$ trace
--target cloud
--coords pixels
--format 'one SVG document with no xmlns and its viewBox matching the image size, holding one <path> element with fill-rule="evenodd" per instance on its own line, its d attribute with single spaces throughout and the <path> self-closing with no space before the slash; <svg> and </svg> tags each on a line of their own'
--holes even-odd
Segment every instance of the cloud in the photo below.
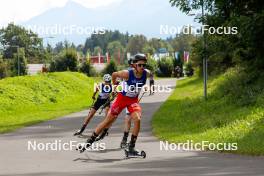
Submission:
<svg viewBox="0 0 264 176">
<path fill-rule="evenodd" d="M 2 26 L 6 25 L 10 22 L 20 23 L 21 22 L 28 20 L 33 17 L 38 15 L 51 8 L 64 6 L 67 2 L 69 0 L 1 0 L 0 13 L 0 26 Z M 122 0 L 71 0 L 83 5 L 88 8 L 96 8 L 96 7 L 108 5 L 115 2 L 119 2 Z"/>
</svg>

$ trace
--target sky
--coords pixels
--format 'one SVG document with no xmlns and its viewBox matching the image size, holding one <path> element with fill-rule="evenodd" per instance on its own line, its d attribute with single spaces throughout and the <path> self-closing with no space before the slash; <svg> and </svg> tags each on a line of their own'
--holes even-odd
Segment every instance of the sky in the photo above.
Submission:
<svg viewBox="0 0 264 176">
<path fill-rule="evenodd" d="M 51 8 L 58 7 L 62 7 L 66 4 L 68 0 L 0 0 L 0 26 L 4 26 L 8 24 L 8 22 L 12 21 L 16 23 L 20 23 L 28 20 L 35 16 L 36 16 L 42 13 Z M 102 6 L 106 6 L 111 4 L 120 2 L 123 0 L 71 0 L 77 2 L 88 8 L 94 8 Z"/>
</svg>

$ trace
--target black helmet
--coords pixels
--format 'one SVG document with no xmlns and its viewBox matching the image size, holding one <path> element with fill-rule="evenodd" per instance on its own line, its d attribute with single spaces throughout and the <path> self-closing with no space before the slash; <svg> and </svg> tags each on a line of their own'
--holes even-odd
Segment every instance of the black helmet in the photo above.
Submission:
<svg viewBox="0 0 264 176">
<path fill-rule="evenodd" d="M 139 53 L 135 55 L 134 56 L 133 62 L 135 63 L 141 60 L 143 61 L 147 61 L 146 55 L 141 53 Z"/>
<path fill-rule="evenodd" d="M 130 65 L 133 64 L 134 58 L 132 55 L 128 60 L 128 64 Z"/>
</svg>

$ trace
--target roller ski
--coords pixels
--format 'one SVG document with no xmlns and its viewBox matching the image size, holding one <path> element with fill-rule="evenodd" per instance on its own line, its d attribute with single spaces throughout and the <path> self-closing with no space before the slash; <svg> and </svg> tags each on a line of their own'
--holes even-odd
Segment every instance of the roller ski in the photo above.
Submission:
<svg viewBox="0 0 264 176">
<path fill-rule="evenodd" d="M 125 151 L 125 154 L 126 158 L 138 158 L 138 157 L 142 158 L 146 158 L 146 154 L 145 151 L 141 150 L 143 151 L 135 150 L 132 146 L 132 148 L 130 147 L 126 147 L 124 151 Z"/>
</svg>

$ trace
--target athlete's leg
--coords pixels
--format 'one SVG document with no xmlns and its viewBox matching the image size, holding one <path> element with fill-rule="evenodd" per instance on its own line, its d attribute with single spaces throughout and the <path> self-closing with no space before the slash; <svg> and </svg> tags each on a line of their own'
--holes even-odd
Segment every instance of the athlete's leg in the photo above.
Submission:
<svg viewBox="0 0 264 176">
<path fill-rule="evenodd" d="M 127 112 L 125 118 L 124 128 L 124 132 L 122 140 L 120 146 L 122 148 L 126 147 L 127 141 L 128 135 L 129 137 L 129 133 L 131 126 L 131 117 L 129 112 Z"/>
<path fill-rule="evenodd" d="M 112 124 L 116 119 L 118 115 L 123 109 L 126 105 L 127 104 L 122 104 L 122 97 L 120 94 L 115 100 L 111 107 L 111 109 L 108 113 L 106 118 L 99 124 L 97 126 L 91 137 L 88 139 L 85 146 L 80 146 L 79 145 L 78 150 L 81 150 L 81 152 L 85 151 L 85 149 L 91 146 L 95 141 L 99 134 L 107 127 L 111 126 Z"/>
<path fill-rule="evenodd" d="M 91 108 L 86 118 L 85 119 L 83 124 L 80 130 L 79 130 L 73 135 L 78 135 L 82 134 L 88 124 L 93 117 L 97 110 L 93 108 Z"/>
<path fill-rule="evenodd" d="M 106 126 L 103 130 L 101 134 L 97 137 L 96 141 L 103 139 L 107 134 L 108 136 L 108 131 L 112 124 L 110 124 Z M 108 105 L 105 109 L 105 115 L 106 113 L 105 118 L 106 119 L 108 113 L 110 108 Z"/>
<path fill-rule="evenodd" d="M 131 118 L 130 114 L 127 114 L 125 117 L 124 131 L 125 132 L 129 133 L 131 126 Z"/>
<path fill-rule="evenodd" d="M 90 121 L 94 116 L 97 110 L 93 108 L 92 107 L 86 118 L 84 122 L 84 125 L 88 125 L 88 124 Z"/>
<path fill-rule="evenodd" d="M 136 111 L 131 113 L 131 117 L 134 123 L 133 131 L 131 136 L 131 140 L 129 144 L 129 151 L 131 152 L 135 152 L 135 146 L 137 139 L 140 129 L 141 121 L 141 113 L 140 111 Z"/>
<path fill-rule="evenodd" d="M 90 121 L 94 116 L 97 110 L 104 104 L 106 100 L 97 98 L 96 102 L 94 104 L 91 108 L 87 116 L 84 121 L 83 125 L 82 125 L 81 129 L 74 133 L 74 135 L 78 135 L 82 134 L 86 127 Z"/>
</svg>

